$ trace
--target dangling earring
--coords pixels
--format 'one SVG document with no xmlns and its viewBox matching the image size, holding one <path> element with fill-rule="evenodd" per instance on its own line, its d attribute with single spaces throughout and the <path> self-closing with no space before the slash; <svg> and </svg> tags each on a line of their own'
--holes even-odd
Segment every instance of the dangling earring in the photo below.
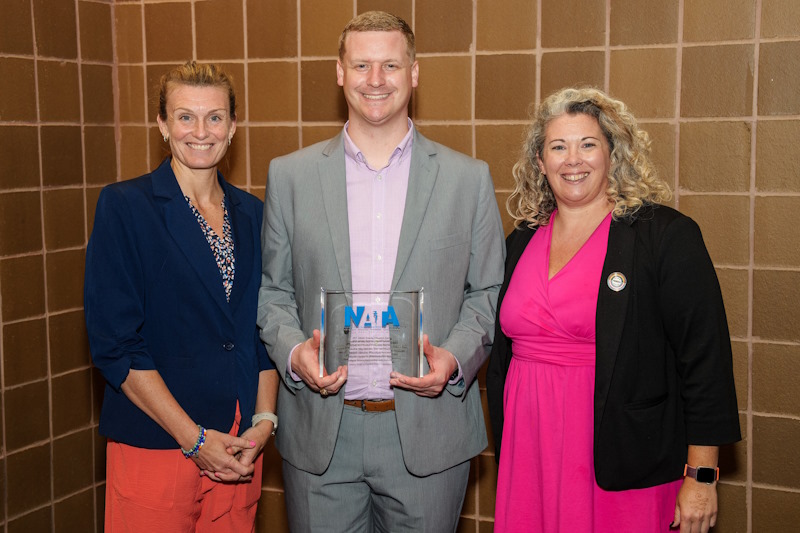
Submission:
<svg viewBox="0 0 800 533">
<path fill-rule="evenodd" d="M 167 135 L 163 135 L 163 139 L 165 143 L 169 141 L 169 136 Z"/>
<path fill-rule="evenodd" d="M 228 146 L 230 146 L 232 141 L 232 136 L 233 135 L 229 136 L 228 141 Z"/>
</svg>

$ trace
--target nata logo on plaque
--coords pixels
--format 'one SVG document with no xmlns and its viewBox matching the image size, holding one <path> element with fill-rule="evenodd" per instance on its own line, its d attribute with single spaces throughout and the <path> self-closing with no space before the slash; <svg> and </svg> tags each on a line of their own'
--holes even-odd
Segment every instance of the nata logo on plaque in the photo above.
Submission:
<svg viewBox="0 0 800 533">
<path fill-rule="evenodd" d="M 353 306 L 345 306 L 344 328 L 348 329 L 352 327 L 359 328 L 376 328 L 380 327 L 385 328 L 391 326 L 396 327 L 400 326 L 398 318 L 393 306 L 388 306 L 387 310 L 381 312 L 380 325 L 378 321 L 378 312 L 373 310 L 372 314 L 365 312 L 365 306 L 357 306 L 354 311 Z"/>
</svg>

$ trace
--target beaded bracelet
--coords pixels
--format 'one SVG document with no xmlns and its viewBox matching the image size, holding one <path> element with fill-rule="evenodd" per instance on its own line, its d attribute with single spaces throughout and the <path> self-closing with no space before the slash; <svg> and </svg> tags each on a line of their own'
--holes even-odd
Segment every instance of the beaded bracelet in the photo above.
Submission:
<svg viewBox="0 0 800 533">
<path fill-rule="evenodd" d="M 194 445 L 190 450 L 186 450 L 181 447 L 181 451 L 187 459 L 196 456 L 199 452 L 201 447 L 204 445 L 206 437 L 206 429 L 198 424 L 197 426 L 200 431 L 198 438 Z"/>
</svg>

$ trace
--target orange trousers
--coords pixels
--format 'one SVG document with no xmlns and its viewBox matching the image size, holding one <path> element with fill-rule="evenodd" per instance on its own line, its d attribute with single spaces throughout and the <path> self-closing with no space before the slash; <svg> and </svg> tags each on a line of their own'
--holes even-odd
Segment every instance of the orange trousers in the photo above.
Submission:
<svg viewBox="0 0 800 533">
<path fill-rule="evenodd" d="M 254 532 L 257 504 L 261 491 L 263 453 L 258 457 L 252 481 L 232 484 L 216 482 L 200 474 L 199 469 L 191 459 L 186 459 L 179 450 L 156 450 L 137 448 L 109 440 L 107 446 L 105 529 L 106 533 L 211 533 L 229 533 Z M 235 435 L 239 430 L 240 415 L 237 404 L 236 420 L 230 432 Z"/>
</svg>

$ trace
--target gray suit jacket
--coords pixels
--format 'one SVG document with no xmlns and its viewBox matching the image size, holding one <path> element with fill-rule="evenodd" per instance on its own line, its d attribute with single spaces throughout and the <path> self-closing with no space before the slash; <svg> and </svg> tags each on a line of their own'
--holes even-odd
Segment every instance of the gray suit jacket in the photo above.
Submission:
<svg viewBox="0 0 800 533">
<path fill-rule="evenodd" d="M 504 242 L 489 166 L 431 141 L 415 131 L 409 182 L 392 290 L 426 290 L 426 330 L 431 342 L 456 355 L 465 379 L 431 400 L 395 388 L 396 414 L 405 465 L 411 473 L 422 476 L 439 472 L 472 458 L 488 445 L 476 375 L 487 357 L 492 342 L 497 295 L 503 280 Z M 258 314 L 261 335 L 284 383 L 279 392 L 278 413 L 281 421 L 275 442 L 282 457 L 295 467 L 316 474 L 324 473 L 331 460 L 343 410 L 344 392 L 324 398 L 287 375 L 287 359 L 293 347 L 310 337 L 314 328 L 319 328 L 320 288 L 344 290 L 352 289 L 343 134 L 275 160 L 270 163 L 262 237 L 263 271 Z"/>
</svg>

